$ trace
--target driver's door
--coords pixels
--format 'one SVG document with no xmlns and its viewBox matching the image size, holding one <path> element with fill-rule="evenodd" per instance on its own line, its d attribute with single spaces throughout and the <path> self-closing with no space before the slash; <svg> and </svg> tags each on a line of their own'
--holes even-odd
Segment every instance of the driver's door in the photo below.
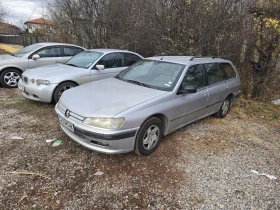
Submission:
<svg viewBox="0 0 280 210">
<path fill-rule="evenodd" d="M 128 67 L 124 66 L 124 57 L 123 53 L 116 52 L 118 53 L 112 53 L 105 55 L 92 67 L 90 75 L 90 80 L 93 81 L 99 80 L 107 78 L 116 76 L 118 73 L 126 69 Z M 96 65 L 104 65 L 104 70 L 98 70 L 96 67 Z"/>
<path fill-rule="evenodd" d="M 199 64 L 190 66 L 185 75 L 181 84 L 180 89 L 183 90 L 186 85 L 191 85 L 197 88 L 197 92 L 193 93 L 177 94 L 174 100 L 174 119 L 171 126 L 173 130 L 181 126 L 189 123 L 205 115 L 207 113 L 205 112 L 206 108 L 208 99 L 208 92 L 205 81 L 205 73 L 204 68 L 202 64 Z"/>
<path fill-rule="evenodd" d="M 28 67 L 29 69 L 38 67 L 43 66 L 54 64 L 58 63 L 63 61 L 63 58 L 61 54 L 61 50 L 60 46 L 49 46 L 51 47 L 46 47 L 42 48 L 31 55 L 29 56 L 28 61 Z M 35 60 L 31 59 L 34 54 L 38 54 L 40 57 L 39 59 Z"/>
</svg>

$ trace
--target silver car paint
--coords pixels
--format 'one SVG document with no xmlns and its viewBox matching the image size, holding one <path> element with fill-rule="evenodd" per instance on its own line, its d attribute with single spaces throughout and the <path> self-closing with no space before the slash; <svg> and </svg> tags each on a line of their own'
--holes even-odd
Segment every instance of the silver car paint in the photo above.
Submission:
<svg viewBox="0 0 280 210">
<path fill-rule="evenodd" d="M 61 57 L 45 58 L 41 58 L 37 60 L 28 59 L 29 56 L 38 50 L 44 47 L 59 45 L 59 46 L 63 45 L 64 46 L 73 46 L 78 47 L 82 49 L 86 49 L 79 46 L 61 43 L 38 43 L 42 46 L 28 53 L 22 57 L 17 57 L 9 55 L 1 55 L 0 58 L 0 72 L 5 69 L 8 68 L 15 68 L 25 72 L 26 69 L 47 65 L 54 64 L 57 62 L 62 62 L 66 61 L 72 57 L 70 56 Z"/>
<path fill-rule="evenodd" d="M 238 75 L 231 81 L 227 81 L 203 88 L 199 89 L 196 93 L 190 94 L 183 94 L 177 95 L 178 89 L 189 66 L 194 64 L 205 63 L 205 59 L 199 59 L 192 62 L 186 62 L 187 58 L 181 60 L 186 66 L 176 86 L 172 92 L 166 92 L 155 90 L 121 81 L 114 78 L 103 80 L 97 83 L 91 83 L 83 87 L 79 87 L 68 91 L 61 96 L 60 104 L 56 105 L 55 111 L 66 120 L 72 123 L 77 127 L 86 130 L 97 133 L 108 134 L 112 134 L 123 131 L 132 130 L 138 130 L 145 120 L 154 115 L 161 115 L 165 125 L 164 136 L 171 132 L 192 122 L 210 115 L 218 111 L 223 101 L 227 96 L 230 93 L 237 97 L 240 93 L 240 80 Z M 133 151 L 134 147 L 135 138 L 123 139 L 116 141 L 103 140 L 99 139 L 94 140 L 109 144 L 108 148 L 87 142 L 61 125 L 62 129 L 73 139 L 87 148 L 101 152 L 108 153 L 117 153 Z M 125 122 L 120 129 L 112 130 L 101 129 L 83 124 L 82 122 L 85 117 L 92 117 L 95 116 L 117 117 L 122 117 L 126 118 Z M 75 116 L 79 116 L 78 119 L 71 116 L 68 118 L 63 115 L 67 109 Z M 230 62 L 218 59 L 206 60 L 209 62 Z M 216 94 L 221 87 L 225 88 L 221 95 Z M 144 94 L 151 90 L 154 95 Z M 172 62 L 172 58 L 167 57 L 166 60 Z M 149 58 L 149 59 L 160 60 L 160 58 Z M 120 151 L 119 147 L 124 148 Z M 90 105 L 84 105 L 85 103 Z M 121 100 L 116 100 L 118 98 Z"/>
<path fill-rule="evenodd" d="M 26 83 L 20 79 L 19 84 L 23 86 L 27 89 L 29 94 L 22 92 L 23 96 L 32 100 L 34 100 L 48 103 L 52 101 L 52 96 L 53 92 L 57 86 L 61 83 L 65 81 L 69 81 L 74 82 L 80 85 L 94 81 L 100 80 L 105 78 L 112 77 L 116 75 L 121 71 L 126 69 L 128 67 L 109 68 L 102 70 L 93 69 L 97 62 L 105 56 L 105 55 L 116 52 L 120 52 L 131 53 L 143 58 L 142 56 L 133 52 L 122 50 L 95 49 L 90 51 L 96 51 L 104 53 L 101 57 L 94 62 L 89 68 L 85 69 L 62 64 L 58 64 L 46 66 L 38 68 L 31 69 L 24 72 L 23 75 L 29 78 L 29 81 L 39 79 L 49 80 L 52 85 L 45 85 L 37 86 L 36 84 Z M 39 98 L 32 97 L 33 94 L 37 95 Z"/>
</svg>

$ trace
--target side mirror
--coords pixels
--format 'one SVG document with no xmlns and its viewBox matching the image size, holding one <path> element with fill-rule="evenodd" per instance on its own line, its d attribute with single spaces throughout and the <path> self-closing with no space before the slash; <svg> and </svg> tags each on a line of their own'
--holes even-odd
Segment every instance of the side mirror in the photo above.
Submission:
<svg viewBox="0 0 280 210">
<path fill-rule="evenodd" d="M 96 65 L 96 68 L 99 70 L 104 70 L 105 66 L 104 68 L 104 65 Z"/>
<path fill-rule="evenodd" d="M 40 59 L 40 56 L 38 54 L 34 54 L 32 57 L 33 61 L 34 60 Z"/>
<path fill-rule="evenodd" d="M 191 93 L 196 93 L 197 91 L 196 87 L 195 87 L 192 85 L 186 85 L 183 90 L 179 90 L 178 93 L 178 94 Z"/>
</svg>

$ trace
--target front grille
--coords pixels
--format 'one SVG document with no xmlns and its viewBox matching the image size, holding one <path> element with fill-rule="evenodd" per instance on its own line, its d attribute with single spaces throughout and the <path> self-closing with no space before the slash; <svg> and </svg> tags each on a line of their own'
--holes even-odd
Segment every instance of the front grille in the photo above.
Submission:
<svg viewBox="0 0 280 210">
<path fill-rule="evenodd" d="M 81 116 L 69 110 L 70 109 L 67 109 L 60 104 L 59 103 L 58 109 L 62 114 L 63 112 L 64 117 L 67 110 L 68 110 L 70 119 L 72 117 L 76 119 L 76 120 L 83 121 L 84 119 L 85 118 Z"/>
</svg>

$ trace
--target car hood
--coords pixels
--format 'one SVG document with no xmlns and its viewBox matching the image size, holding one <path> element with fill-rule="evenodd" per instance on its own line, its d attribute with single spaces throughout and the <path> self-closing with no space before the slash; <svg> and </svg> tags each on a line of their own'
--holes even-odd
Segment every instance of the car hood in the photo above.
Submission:
<svg viewBox="0 0 280 210">
<path fill-rule="evenodd" d="M 113 117 L 119 113 L 139 104 L 152 99 L 161 95 L 166 94 L 166 92 L 149 88 L 126 82 L 113 78 L 110 78 L 98 81 L 97 81 L 80 86 L 69 90 L 64 93 L 63 94 L 60 101 L 61 105 L 67 109 L 83 117 Z"/>
<path fill-rule="evenodd" d="M 0 60 L 12 59 L 19 58 L 8 54 L 4 54 L 6 55 L 2 55 L 0 56 Z"/>
<path fill-rule="evenodd" d="M 76 74 L 86 69 L 79 68 L 67 65 L 59 64 L 54 64 L 52 65 L 44 66 L 27 70 L 23 73 L 26 77 L 34 79 L 44 79 L 51 80 L 50 82 L 54 82 L 51 79 L 54 78 L 58 78 L 59 76 L 66 75 L 68 76 L 72 74 Z"/>
</svg>

